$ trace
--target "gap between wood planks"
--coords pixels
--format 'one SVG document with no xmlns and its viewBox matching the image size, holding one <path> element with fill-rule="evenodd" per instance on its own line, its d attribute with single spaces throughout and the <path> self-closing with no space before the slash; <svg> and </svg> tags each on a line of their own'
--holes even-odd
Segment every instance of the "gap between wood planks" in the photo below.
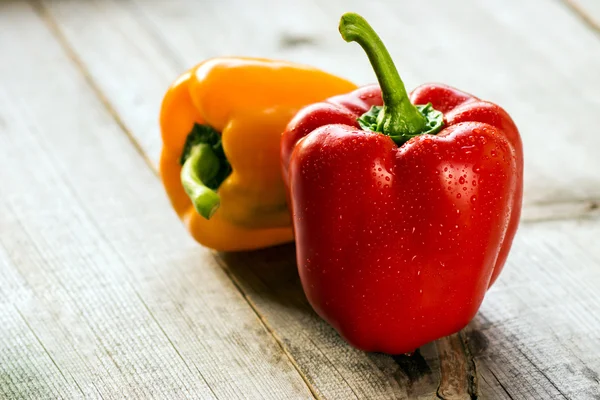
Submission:
<svg viewBox="0 0 600 400">
<path fill-rule="evenodd" d="M 35 0 L 31 0 L 31 4 L 38 15 L 47 25 L 65 52 L 82 74 L 90 87 L 141 156 L 153 172 L 158 176 L 156 166 L 144 151 L 142 147 L 104 93 L 88 71 L 77 53 L 70 45 L 57 23 L 40 2 Z M 567 199 L 569 200 L 540 202 L 528 204 L 524 210 L 522 223 L 530 223 L 587 218 L 594 218 L 600 216 L 600 199 Z M 319 395 L 307 377 L 301 370 L 295 359 L 289 352 L 283 342 L 254 303 L 248 296 L 236 278 L 219 257 L 215 257 L 240 294 L 256 315 L 267 332 L 271 335 L 303 380 L 314 397 L 320 399 Z M 468 393 L 473 398 L 477 397 L 476 364 L 468 349 L 468 343 L 462 335 L 457 337 L 464 353 L 470 364 L 467 369 L 468 379 Z M 585 20 L 587 26 L 600 34 L 600 29 L 589 17 L 570 0 L 563 0 L 578 16 Z M 438 398 L 444 398 L 444 374 L 442 374 L 438 391 Z M 446 369 L 453 367 L 449 364 Z"/>
<path fill-rule="evenodd" d="M 584 23 L 588 28 L 596 33 L 600 38 L 600 23 L 596 21 L 596 19 L 587 12 L 586 12 L 585 8 L 581 6 L 577 0 L 562 0 L 562 3 Z"/>
</svg>

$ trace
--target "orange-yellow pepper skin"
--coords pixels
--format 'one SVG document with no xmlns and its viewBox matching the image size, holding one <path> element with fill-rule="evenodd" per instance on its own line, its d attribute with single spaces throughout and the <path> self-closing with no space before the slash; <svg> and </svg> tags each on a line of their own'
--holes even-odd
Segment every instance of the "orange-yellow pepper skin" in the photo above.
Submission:
<svg viewBox="0 0 600 400">
<path fill-rule="evenodd" d="M 350 92 L 357 87 L 351 82 L 311 67 L 280 61 L 250 58 L 213 58 L 200 64 L 185 73 L 174 82 L 165 95 L 161 109 L 160 122 L 163 145 L 159 167 L 162 180 L 174 209 L 197 241 L 207 247 L 220 251 L 251 250 L 293 241 L 293 234 L 289 212 L 286 205 L 286 193 L 280 170 L 280 143 L 281 135 L 289 121 L 300 108 L 338 94 Z M 219 187 L 220 206 L 209 220 L 198 214 L 187 195 L 180 181 L 180 158 L 188 135 L 196 123 L 209 125 L 221 134 L 224 151 L 233 171 Z"/>
</svg>

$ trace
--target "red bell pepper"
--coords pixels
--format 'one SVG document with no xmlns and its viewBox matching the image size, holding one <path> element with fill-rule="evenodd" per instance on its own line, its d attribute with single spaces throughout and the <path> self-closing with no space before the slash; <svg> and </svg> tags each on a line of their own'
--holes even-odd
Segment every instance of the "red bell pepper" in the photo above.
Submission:
<svg viewBox="0 0 600 400">
<path fill-rule="evenodd" d="M 348 12 L 341 18 L 340 31 L 345 41 L 357 41 L 368 55 L 381 87 L 373 85 L 303 108 L 289 124 L 282 138 L 282 164 L 284 179 L 288 187 L 297 244 L 297 261 L 303 288 L 313 308 L 350 343 L 359 349 L 396 354 L 411 352 L 423 344 L 458 331 L 474 317 L 487 290 L 501 271 L 511 246 L 519 220 L 522 198 L 523 155 L 520 135 L 509 115 L 500 107 L 448 86 L 433 84 L 419 86 L 409 97 L 390 56 L 378 36 L 362 17 Z"/>
</svg>

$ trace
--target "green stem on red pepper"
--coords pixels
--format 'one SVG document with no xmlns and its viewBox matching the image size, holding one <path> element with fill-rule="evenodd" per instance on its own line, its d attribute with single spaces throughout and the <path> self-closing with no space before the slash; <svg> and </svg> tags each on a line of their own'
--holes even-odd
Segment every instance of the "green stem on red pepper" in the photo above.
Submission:
<svg viewBox="0 0 600 400">
<path fill-rule="evenodd" d="M 374 70 L 381 88 L 384 107 L 375 106 L 357 120 L 363 129 L 379 132 L 391 137 L 396 143 L 401 144 L 413 137 L 422 134 L 434 134 L 441 130 L 443 123 L 443 114 L 433 108 L 431 104 L 415 106 L 411 103 L 403 82 L 388 51 L 378 35 L 363 17 L 354 13 L 346 13 L 340 19 L 339 30 L 344 40 L 348 42 L 357 42 L 363 49 L 367 55 Z"/>
</svg>

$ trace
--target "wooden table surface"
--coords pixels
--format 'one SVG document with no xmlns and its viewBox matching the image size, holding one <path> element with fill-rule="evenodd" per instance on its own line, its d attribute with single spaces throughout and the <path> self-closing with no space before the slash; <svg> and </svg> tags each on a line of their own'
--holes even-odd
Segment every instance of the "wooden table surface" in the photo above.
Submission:
<svg viewBox="0 0 600 400">
<path fill-rule="evenodd" d="M 224 0 L 51 0 L 38 2 L 0 1 L 0 399 L 102 398 L 311 399 L 471 399 L 600 399 L 600 106 L 600 0 L 430 0 L 426 1 Z M 157 115 L 163 93 L 175 77 L 204 58 L 220 55 L 265 56 L 309 63 L 363 84 L 375 79 L 361 48 L 345 43 L 336 32 L 339 15 L 350 10 L 364 14 L 380 31 L 410 88 L 427 81 L 442 81 L 503 105 L 513 116 L 524 138 L 526 175 L 523 219 L 507 266 L 472 323 L 461 333 L 424 346 L 413 357 L 363 353 L 350 347 L 309 308 L 298 281 L 292 244 L 258 252 L 217 254 L 194 243 L 171 210 L 155 170 L 160 144 Z"/>
</svg>

